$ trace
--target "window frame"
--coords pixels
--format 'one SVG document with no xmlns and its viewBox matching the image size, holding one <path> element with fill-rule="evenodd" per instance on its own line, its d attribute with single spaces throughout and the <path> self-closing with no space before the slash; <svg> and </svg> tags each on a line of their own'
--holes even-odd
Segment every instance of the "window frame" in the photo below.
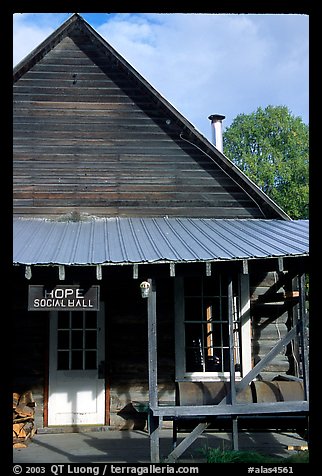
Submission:
<svg viewBox="0 0 322 476">
<path fill-rule="evenodd" d="M 93 316 L 94 312 L 85 310 L 71 311 L 73 310 L 65 311 L 58 310 L 57 315 L 56 344 L 56 350 L 57 354 L 56 359 L 56 371 L 71 371 L 78 370 L 82 371 L 93 370 L 98 370 L 98 334 L 97 311 L 95 311 L 95 326 L 87 324 L 87 315 Z M 88 337 L 87 332 L 95 332 L 95 346 L 89 346 L 87 341 Z M 61 333 L 66 333 L 66 343 L 62 346 L 59 341 Z M 73 356 L 76 351 L 80 357 L 79 363 L 73 360 Z M 91 365 L 88 359 L 88 352 L 96 354 L 91 356 L 93 360 Z M 79 343 L 72 342 L 75 338 L 76 332 L 78 332 L 79 338 Z M 66 321 L 62 327 L 60 322 L 60 316 L 64 317 Z M 67 358 L 65 364 L 61 358 L 65 354 Z M 78 322 L 75 325 L 75 319 L 76 313 L 79 313 L 78 317 L 76 318 Z"/>
<path fill-rule="evenodd" d="M 184 277 L 176 277 L 175 280 L 175 381 L 229 381 L 230 377 L 230 372 L 207 371 L 189 372 L 185 371 L 186 362 L 185 339 L 185 318 L 184 311 L 185 307 L 184 284 Z M 238 381 L 251 370 L 251 336 L 250 309 L 249 274 L 238 273 L 237 278 L 238 309 L 235 309 L 239 315 L 240 328 L 239 329 L 239 345 L 241 369 L 235 372 L 235 377 Z M 195 278 L 201 279 L 202 275 Z"/>
</svg>

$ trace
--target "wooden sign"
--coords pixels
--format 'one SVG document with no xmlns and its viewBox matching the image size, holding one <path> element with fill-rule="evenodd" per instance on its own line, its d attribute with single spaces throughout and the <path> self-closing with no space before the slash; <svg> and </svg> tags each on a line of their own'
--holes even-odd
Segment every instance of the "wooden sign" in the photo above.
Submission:
<svg viewBox="0 0 322 476">
<path fill-rule="evenodd" d="M 28 296 L 28 310 L 33 311 L 51 311 L 49 310 L 70 311 L 84 310 L 89 311 L 99 311 L 99 295 L 100 287 L 97 285 L 90 286 L 89 288 L 82 288 L 78 285 L 59 285 L 52 288 L 44 285 L 29 285 Z"/>
</svg>

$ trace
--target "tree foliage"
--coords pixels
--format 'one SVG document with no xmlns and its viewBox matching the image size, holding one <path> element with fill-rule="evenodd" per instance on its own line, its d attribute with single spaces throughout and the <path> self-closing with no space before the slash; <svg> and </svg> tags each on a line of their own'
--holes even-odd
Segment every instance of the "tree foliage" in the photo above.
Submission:
<svg viewBox="0 0 322 476">
<path fill-rule="evenodd" d="M 236 117 L 229 128 L 223 133 L 224 154 L 228 157 L 293 219 L 308 218 L 309 182 L 309 128 L 300 117 L 293 116 L 286 106 L 269 106 L 264 109 L 260 107 L 254 112 L 250 114 L 241 114 Z"/>
</svg>

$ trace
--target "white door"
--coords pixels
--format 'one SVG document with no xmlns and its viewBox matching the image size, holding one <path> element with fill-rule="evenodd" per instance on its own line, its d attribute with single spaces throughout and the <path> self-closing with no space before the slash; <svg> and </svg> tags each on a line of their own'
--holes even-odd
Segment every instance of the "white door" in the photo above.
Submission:
<svg viewBox="0 0 322 476">
<path fill-rule="evenodd" d="M 104 320 L 104 310 L 102 302 L 100 311 L 51 311 L 50 317 L 49 387 L 48 408 L 48 425 L 71 425 L 104 424 L 105 420 L 105 387 L 104 364 L 105 355 Z"/>
</svg>

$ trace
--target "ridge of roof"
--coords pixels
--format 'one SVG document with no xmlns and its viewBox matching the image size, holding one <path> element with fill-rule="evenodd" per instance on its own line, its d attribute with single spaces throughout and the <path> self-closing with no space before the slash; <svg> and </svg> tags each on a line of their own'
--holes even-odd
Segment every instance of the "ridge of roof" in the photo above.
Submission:
<svg viewBox="0 0 322 476">
<path fill-rule="evenodd" d="M 16 81 L 24 74 L 48 52 L 66 36 L 70 30 L 70 28 L 78 22 L 83 22 L 85 21 L 79 14 L 75 13 L 70 17 L 46 38 L 24 58 L 13 68 L 13 81 Z"/>
<path fill-rule="evenodd" d="M 226 156 L 221 152 L 206 138 L 168 101 L 132 66 L 78 13 L 74 13 L 60 26 L 22 60 L 17 64 L 13 70 L 13 80 L 16 81 L 52 49 L 76 27 L 85 28 L 96 40 L 100 44 L 109 51 L 124 68 L 126 71 L 130 72 L 140 85 L 166 109 L 181 127 L 180 138 L 189 142 L 207 156 L 233 180 L 240 186 L 244 185 L 248 187 L 248 191 L 243 189 L 257 206 L 261 211 L 264 206 L 269 208 L 282 219 L 287 220 L 291 219 L 282 208 L 278 205 L 264 192 Z M 257 202 L 258 198 L 263 202 L 260 206 Z M 187 133 L 188 137 L 183 137 L 183 133 Z M 197 143 L 191 142 L 195 139 Z"/>
</svg>

